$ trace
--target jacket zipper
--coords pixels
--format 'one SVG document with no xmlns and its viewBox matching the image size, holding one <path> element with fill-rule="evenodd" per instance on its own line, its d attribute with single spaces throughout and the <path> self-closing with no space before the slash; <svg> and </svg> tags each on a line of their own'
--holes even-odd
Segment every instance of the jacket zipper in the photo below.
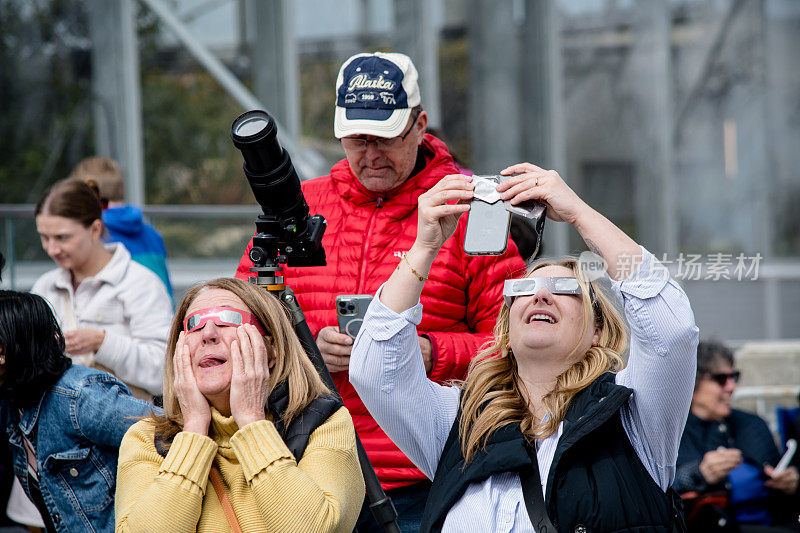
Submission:
<svg viewBox="0 0 800 533">
<path fill-rule="evenodd" d="M 356 293 L 360 294 L 364 293 L 364 289 L 367 261 L 367 254 L 370 243 L 370 237 L 373 229 L 377 211 L 381 208 L 383 201 L 383 197 L 378 196 L 376 206 L 373 210 L 368 221 L 367 230 L 365 233 L 362 249 L 362 256 Z"/>
</svg>

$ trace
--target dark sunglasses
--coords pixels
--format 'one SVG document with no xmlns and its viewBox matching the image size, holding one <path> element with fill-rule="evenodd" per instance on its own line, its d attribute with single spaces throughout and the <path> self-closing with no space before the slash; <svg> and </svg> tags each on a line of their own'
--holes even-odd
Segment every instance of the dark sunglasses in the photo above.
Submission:
<svg viewBox="0 0 800 533">
<path fill-rule="evenodd" d="M 740 376 L 740 371 L 734 371 L 730 373 L 713 373 L 709 374 L 709 379 L 715 381 L 718 385 L 722 387 L 726 385 L 729 379 L 733 379 L 734 383 L 738 383 Z"/>
</svg>

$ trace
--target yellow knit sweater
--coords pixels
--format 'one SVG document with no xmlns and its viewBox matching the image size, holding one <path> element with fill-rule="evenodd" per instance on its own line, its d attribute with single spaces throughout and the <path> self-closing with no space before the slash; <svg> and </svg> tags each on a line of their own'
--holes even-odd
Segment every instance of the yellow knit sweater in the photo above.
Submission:
<svg viewBox="0 0 800 533">
<path fill-rule="evenodd" d="M 154 446 L 154 427 L 146 419 L 134 424 L 124 436 L 120 449 L 115 507 L 116 531 L 167 532 L 217 532 L 232 531 L 208 475 L 212 464 L 217 466 L 240 525 L 244 532 L 352 532 L 364 499 L 364 483 L 357 457 L 353 422 L 347 409 L 342 407 L 312 433 L 303 456 L 298 464 L 278 433 L 272 421 L 259 421 L 239 429 L 232 417 L 225 417 L 212 408 L 211 437 L 183 431 L 176 436 L 166 457 L 160 456 Z"/>
</svg>

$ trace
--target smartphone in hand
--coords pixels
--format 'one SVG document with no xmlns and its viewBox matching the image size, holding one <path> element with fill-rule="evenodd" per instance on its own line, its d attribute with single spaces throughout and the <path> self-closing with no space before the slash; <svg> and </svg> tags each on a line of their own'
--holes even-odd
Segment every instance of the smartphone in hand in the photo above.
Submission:
<svg viewBox="0 0 800 533">
<path fill-rule="evenodd" d="M 781 459 L 774 469 L 774 474 L 779 474 L 785 470 L 789 465 L 796 451 L 797 447 L 797 443 L 795 439 L 789 439 L 786 444 L 786 451 Z"/>
<path fill-rule="evenodd" d="M 471 200 L 464 240 L 464 250 L 467 255 L 501 255 L 506 250 L 511 218 L 511 213 L 505 208 L 503 200 L 497 200 L 493 203 L 489 203 L 476 197 Z M 480 176 L 491 182 L 500 184 L 500 177 Z"/>
<path fill-rule="evenodd" d="M 475 197 L 471 200 L 463 245 L 466 255 L 501 255 L 506 251 L 511 221 L 512 213 L 520 216 L 529 224 L 536 234 L 536 247 L 532 257 L 535 257 L 540 246 L 546 217 L 546 206 L 535 200 L 528 200 L 513 206 L 508 202 L 499 199 L 499 195 L 494 189 L 498 184 L 511 176 L 473 176 L 480 179 L 476 187 Z M 488 185 L 492 190 L 486 191 Z"/>
<path fill-rule="evenodd" d="M 339 330 L 340 332 L 349 336 L 354 339 L 358 333 L 368 307 L 372 299 L 372 295 L 340 295 L 336 297 L 336 308 Z"/>
</svg>

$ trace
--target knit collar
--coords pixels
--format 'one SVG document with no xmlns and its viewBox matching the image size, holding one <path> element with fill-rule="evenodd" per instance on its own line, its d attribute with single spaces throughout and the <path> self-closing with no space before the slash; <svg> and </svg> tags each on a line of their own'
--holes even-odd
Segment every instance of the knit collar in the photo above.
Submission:
<svg viewBox="0 0 800 533">
<path fill-rule="evenodd" d="M 211 408 L 211 423 L 209 429 L 209 434 L 221 447 L 225 446 L 229 446 L 229 439 L 240 429 L 232 416 L 225 416 L 212 406 Z"/>
<path fill-rule="evenodd" d="M 230 439 L 240 428 L 232 416 L 226 416 L 221 413 L 211 405 L 211 422 L 209 428 L 209 436 L 215 441 L 218 446 L 218 453 L 227 458 L 236 458 L 230 443 Z M 267 412 L 266 416 L 267 420 L 273 420 L 272 414 Z"/>
</svg>

